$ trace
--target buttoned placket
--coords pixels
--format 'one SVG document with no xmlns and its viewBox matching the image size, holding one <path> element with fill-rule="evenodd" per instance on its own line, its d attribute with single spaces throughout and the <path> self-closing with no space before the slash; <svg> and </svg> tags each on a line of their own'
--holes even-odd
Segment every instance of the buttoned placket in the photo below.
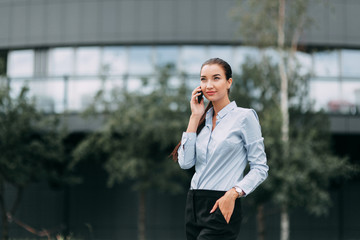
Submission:
<svg viewBox="0 0 360 240">
<path fill-rule="evenodd" d="M 207 114 L 205 126 L 206 127 L 208 132 L 207 141 L 205 152 L 205 165 L 207 165 L 209 160 L 209 155 L 211 151 L 214 146 L 214 142 L 215 143 L 217 142 L 213 140 L 213 133 L 217 128 L 218 125 L 222 119 L 228 112 L 227 110 L 225 113 L 220 111 L 221 114 L 218 113 L 216 117 L 216 121 L 215 123 L 216 125 L 213 131 L 212 127 L 213 129 L 212 121 L 213 109 L 211 109 Z M 201 184 L 201 179 L 199 179 L 197 188 L 199 188 Z"/>
<path fill-rule="evenodd" d="M 220 122 L 234 107 L 229 108 L 231 109 L 223 109 L 227 111 L 223 112 L 225 111 L 221 111 L 217 114 L 215 123 L 216 125 L 214 129 L 213 130 L 212 121 L 212 117 L 208 116 L 207 121 L 210 122 L 205 125 L 210 127 L 210 134 L 207 145 L 206 150 L 206 163 L 208 159 L 209 147 L 213 144 L 211 144 L 213 140 L 212 139 L 213 133 L 217 128 L 217 127 Z M 212 112 L 211 116 L 214 112 L 214 111 L 212 108 Z"/>
<path fill-rule="evenodd" d="M 211 120 L 209 125 L 210 129 L 210 133 L 208 142 L 207 146 L 206 157 L 208 157 L 209 153 L 212 149 L 209 148 L 214 147 L 213 144 L 214 140 L 213 139 L 213 132 L 217 129 L 216 127 L 220 121 L 221 119 L 218 114 L 216 117 L 215 127 L 213 130 L 212 122 Z M 208 158 L 205 159 L 208 160 Z M 207 163 L 209 162 L 207 161 L 206 161 Z"/>
</svg>

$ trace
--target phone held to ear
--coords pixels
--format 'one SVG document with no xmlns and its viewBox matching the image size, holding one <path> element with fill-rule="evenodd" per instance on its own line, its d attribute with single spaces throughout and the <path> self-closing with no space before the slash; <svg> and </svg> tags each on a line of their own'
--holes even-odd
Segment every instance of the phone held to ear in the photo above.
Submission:
<svg viewBox="0 0 360 240">
<path fill-rule="evenodd" d="M 202 99 L 203 99 L 203 93 L 204 92 L 200 91 L 197 93 L 201 93 L 197 98 L 198 100 L 199 105 L 200 104 Z"/>
</svg>

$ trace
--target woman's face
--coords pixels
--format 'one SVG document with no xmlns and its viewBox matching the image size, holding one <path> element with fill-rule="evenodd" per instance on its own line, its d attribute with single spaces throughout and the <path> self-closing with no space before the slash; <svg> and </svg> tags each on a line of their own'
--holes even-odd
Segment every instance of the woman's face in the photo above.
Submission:
<svg viewBox="0 0 360 240">
<path fill-rule="evenodd" d="M 227 80 L 226 77 L 224 69 L 219 65 L 217 64 L 212 64 L 208 65 L 204 65 L 202 69 L 201 68 L 200 78 L 201 82 L 200 86 L 203 93 L 206 98 L 210 101 L 215 102 L 223 100 L 224 98 L 228 99 L 228 90 L 230 87 L 232 83 L 232 78 L 231 78 Z"/>
</svg>

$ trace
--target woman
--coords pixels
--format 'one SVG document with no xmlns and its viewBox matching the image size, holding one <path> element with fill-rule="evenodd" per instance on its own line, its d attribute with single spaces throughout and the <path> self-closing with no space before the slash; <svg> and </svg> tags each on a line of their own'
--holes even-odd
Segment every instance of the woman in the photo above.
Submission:
<svg viewBox="0 0 360 240">
<path fill-rule="evenodd" d="M 191 181 L 191 186 L 187 196 L 186 211 L 186 234 L 188 240 L 219 239 L 225 240 L 236 239 L 240 230 L 241 218 L 241 203 L 239 198 L 250 194 L 261 183 L 267 178 L 268 168 L 261 130 L 256 112 L 251 109 L 237 107 L 236 103 L 229 100 L 229 92 L 232 82 L 232 71 L 228 63 L 218 58 L 208 59 L 202 66 L 200 74 L 201 85 L 193 90 L 190 103 L 191 107 L 191 114 L 186 132 L 184 132 L 181 141 L 172 153 L 173 159 L 178 161 L 181 168 L 188 169 L 195 165 L 195 173 Z M 204 108 L 204 101 L 201 97 L 202 93 L 209 101 L 208 107 Z M 243 173 L 248 162 L 250 166 L 250 170 L 244 178 Z"/>
</svg>

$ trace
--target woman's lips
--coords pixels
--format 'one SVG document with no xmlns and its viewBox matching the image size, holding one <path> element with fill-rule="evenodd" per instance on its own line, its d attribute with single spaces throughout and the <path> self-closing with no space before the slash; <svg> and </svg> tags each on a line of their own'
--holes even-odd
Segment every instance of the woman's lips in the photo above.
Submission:
<svg viewBox="0 0 360 240">
<path fill-rule="evenodd" d="M 217 92 L 213 91 L 208 91 L 206 92 L 208 96 L 209 94 L 211 96 L 215 94 Z"/>
</svg>

